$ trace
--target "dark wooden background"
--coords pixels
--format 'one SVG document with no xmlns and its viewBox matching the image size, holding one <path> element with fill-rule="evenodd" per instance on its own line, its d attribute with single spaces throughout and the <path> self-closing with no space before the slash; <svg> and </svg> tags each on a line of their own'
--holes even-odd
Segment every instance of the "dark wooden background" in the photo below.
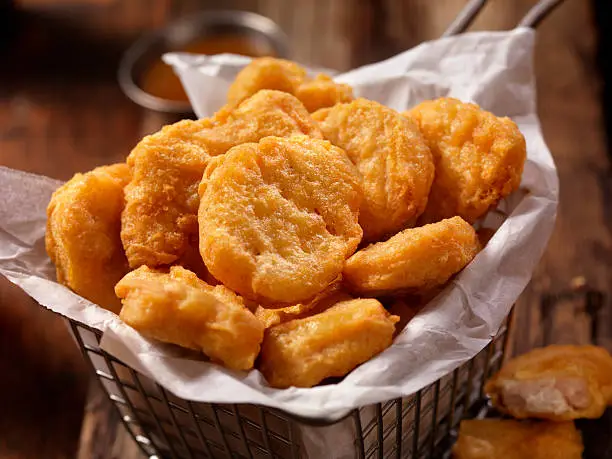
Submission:
<svg viewBox="0 0 612 459">
<path fill-rule="evenodd" d="M 119 55 L 138 34 L 164 24 L 168 19 L 204 8 L 224 7 L 258 11 L 278 22 L 289 35 L 295 60 L 342 70 L 393 55 L 422 41 L 438 37 L 466 0 L 271 0 L 218 2 L 183 0 L 21 0 L 18 13 L 0 28 L 0 164 L 65 180 L 74 173 L 123 159 L 142 135 L 173 119 L 135 106 L 120 91 L 115 77 Z M 610 302 L 612 279 L 612 178 L 605 134 L 602 100 L 603 83 L 597 61 L 599 39 L 596 24 L 606 25 L 600 2 L 567 0 L 538 30 L 536 59 L 539 112 L 545 137 L 557 163 L 561 182 L 561 200 L 557 224 L 550 245 L 517 307 L 514 352 L 521 352 L 545 342 L 581 343 L 595 341 L 612 351 L 612 309 Z M 136 458 L 140 455 L 87 371 L 63 321 L 44 310 L 4 279 L 0 279 L 0 458 Z M 473 29 L 507 29 L 514 26 L 534 0 L 491 0 Z"/>
</svg>

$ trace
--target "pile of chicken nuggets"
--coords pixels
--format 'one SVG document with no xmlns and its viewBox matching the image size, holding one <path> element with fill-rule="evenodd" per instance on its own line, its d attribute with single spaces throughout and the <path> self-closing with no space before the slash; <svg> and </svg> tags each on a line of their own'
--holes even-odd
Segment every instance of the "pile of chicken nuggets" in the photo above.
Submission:
<svg viewBox="0 0 612 459">
<path fill-rule="evenodd" d="M 525 140 L 514 122 L 485 111 L 475 105 L 448 98 L 425 101 L 403 114 L 370 100 L 354 98 L 352 88 L 323 75 L 312 77 L 295 62 L 261 57 L 240 71 L 229 90 L 227 104 L 211 118 L 181 121 L 143 138 L 123 163 L 102 167 L 77 175 L 55 192 L 48 207 L 46 246 L 60 282 L 87 299 L 120 314 L 122 320 L 146 337 L 200 351 L 213 361 L 235 370 L 259 369 L 272 387 L 311 387 L 333 377 L 342 377 L 391 345 L 401 315 L 414 313 L 412 299 L 431 297 L 474 258 L 482 247 L 473 225 L 519 186 L 526 156 Z"/>
</svg>

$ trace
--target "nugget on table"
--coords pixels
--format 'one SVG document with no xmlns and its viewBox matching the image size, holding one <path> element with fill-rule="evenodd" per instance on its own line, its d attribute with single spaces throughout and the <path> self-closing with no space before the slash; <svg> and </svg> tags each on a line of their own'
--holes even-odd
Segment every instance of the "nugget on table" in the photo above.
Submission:
<svg viewBox="0 0 612 459">
<path fill-rule="evenodd" d="M 555 423 L 551 422 L 538 422 L 492 419 L 482 420 L 465 420 L 461 422 L 457 441 L 453 448 L 453 458 L 458 459 L 581 459 L 583 448 L 581 435 L 572 422 Z"/>
<path fill-rule="evenodd" d="M 559 421 L 583 418 L 599 418 L 612 400 L 612 356 L 605 349 L 595 346 L 552 345 L 547 347 L 536 349 L 513 359 L 506 363 L 499 372 L 486 383 L 485 390 L 496 408 L 517 418 L 539 418 Z"/>
<path fill-rule="evenodd" d="M 342 377 L 360 364 L 375 356 L 391 345 L 395 324 L 400 319 L 388 313 L 376 299 L 356 299 L 340 302 L 323 312 L 307 318 L 293 320 L 267 329 L 262 347 L 260 368 L 271 387 L 284 388 L 292 386 L 303 387 L 312 387 L 328 377 Z"/>
<path fill-rule="evenodd" d="M 193 273 L 178 266 L 170 268 L 170 273 L 158 272 L 144 266 L 127 274 L 116 286 L 116 295 L 122 298 L 123 306 L 120 315 L 122 320 L 145 336 L 202 352 L 213 360 L 229 368 L 239 370 L 247 370 L 251 368 L 259 352 L 264 328 L 260 321 L 246 308 L 242 299 L 232 291 L 221 285 L 214 287 L 199 279 Z"/>
</svg>

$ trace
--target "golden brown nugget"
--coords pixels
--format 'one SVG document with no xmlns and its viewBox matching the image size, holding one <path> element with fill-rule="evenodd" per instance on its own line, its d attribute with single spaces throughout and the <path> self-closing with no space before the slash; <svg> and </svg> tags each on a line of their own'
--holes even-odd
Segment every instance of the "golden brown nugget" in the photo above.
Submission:
<svg viewBox="0 0 612 459">
<path fill-rule="evenodd" d="M 261 90 L 268 89 L 282 91 L 293 95 L 297 89 L 307 78 L 305 69 L 291 61 L 268 57 L 262 58 L 254 59 L 245 67 L 239 72 L 228 91 L 227 99 L 230 106 L 238 104 L 255 94 Z"/>
<path fill-rule="evenodd" d="M 408 117 L 416 121 L 433 154 L 436 171 L 427 207 L 421 219 L 424 224 L 455 216 L 460 216 L 470 223 L 474 223 L 503 198 L 519 187 L 526 156 L 526 144 L 523 136 L 514 122 L 508 118 L 497 117 L 474 104 L 464 103 L 452 98 L 442 98 L 424 102 L 405 113 Z"/>
<path fill-rule="evenodd" d="M 128 163 L 133 169 L 133 178 L 126 190 L 127 205 L 122 218 L 122 239 L 131 267 L 135 268 L 143 264 L 154 267 L 176 263 L 193 245 L 198 246 L 197 213 L 199 202 L 197 189 L 210 156 L 221 155 L 233 146 L 259 140 L 268 135 L 285 136 L 301 134 L 322 138 L 321 132 L 304 107 L 294 96 L 277 91 L 262 91 L 233 110 L 223 110 L 212 119 L 193 121 L 187 120 L 165 127 L 159 132 L 142 140 L 128 157 Z"/>
<path fill-rule="evenodd" d="M 583 418 L 599 418 L 603 413 L 607 405 L 612 403 L 612 356 L 603 348 L 591 346 L 554 345 L 529 352 L 507 362 L 502 369 L 487 382 L 485 389 L 496 408 L 517 418 L 538 418 L 562 421 Z"/>
<path fill-rule="evenodd" d="M 373 296 L 403 291 L 410 293 L 419 293 L 446 283 L 450 277 L 465 267 L 476 255 L 481 248 L 474 228 L 458 216 L 432 224 L 404 230 L 386 241 L 373 244 L 359 251 L 347 260 L 343 273 L 344 278 L 350 289 L 358 293 Z"/>
<path fill-rule="evenodd" d="M 328 75 L 320 74 L 312 80 L 306 81 L 299 86 L 295 92 L 295 96 L 301 101 L 309 112 L 313 112 L 328 107 L 332 107 L 339 103 L 347 103 L 353 101 L 353 94 L 352 87 L 346 84 L 335 83 Z"/>
<path fill-rule="evenodd" d="M 146 137 L 134 148 L 128 157 L 127 162 L 132 171 L 132 179 L 125 191 L 126 205 L 122 215 L 121 237 L 130 266 L 134 268 L 143 265 L 154 267 L 172 263 L 181 257 L 189 248 L 190 240 L 197 239 L 197 211 L 199 203 L 197 188 L 209 158 L 206 146 L 194 135 L 212 122 L 208 120 L 184 120 L 172 125 L 166 126 L 156 133 Z"/>
<path fill-rule="evenodd" d="M 202 352 L 213 361 L 218 362 L 231 369 L 246 370 L 251 369 L 260 349 L 264 327 L 245 306 L 243 300 L 232 291 L 220 285 L 214 287 L 207 284 L 192 273 L 178 266 L 170 268 L 169 274 L 153 270 L 143 266 L 129 273 L 116 285 L 115 292 L 124 301 L 120 316 L 123 321 L 145 336 Z"/>
<path fill-rule="evenodd" d="M 318 121 L 325 137 L 338 147 L 344 149 L 363 177 L 364 200 L 360 212 L 359 220 L 364 232 L 364 240 L 376 241 L 413 225 L 426 206 L 429 192 L 434 176 L 434 166 L 431 153 L 417 126 L 405 117 L 393 110 L 375 102 L 363 99 L 358 99 L 348 104 L 338 104 L 331 108 L 314 113 L 313 118 Z"/>
<path fill-rule="evenodd" d="M 300 136 L 288 138 L 268 137 L 257 143 L 244 144 L 230 150 L 224 157 L 214 158 L 206 169 L 200 189 L 201 201 L 199 213 L 200 237 L 200 253 L 212 275 L 230 288 L 248 298 L 265 304 L 294 303 L 309 299 L 332 283 L 340 273 L 346 257 L 353 253 L 361 239 L 362 232 L 357 220 L 359 207 L 362 198 L 358 173 L 343 152 L 326 141 Z"/>
<path fill-rule="evenodd" d="M 226 153 L 230 148 L 245 143 L 258 141 L 263 138 L 268 136 L 287 137 L 293 135 L 302 134 L 322 139 L 323 136 L 318 126 L 300 101 L 290 94 L 284 92 L 272 90 L 262 90 L 244 101 L 236 108 L 225 107 L 216 114 L 209 128 L 201 130 L 197 136 L 205 145 L 210 155 L 214 156 Z"/>
<path fill-rule="evenodd" d="M 298 387 L 312 387 L 328 377 L 343 377 L 357 366 L 375 356 L 391 345 L 393 335 L 398 317 L 390 315 L 376 299 L 356 299 L 340 302 L 321 313 L 307 318 L 294 320 L 267 329 L 262 347 L 260 369 L 270 385 L 277 388 Z"/>
<path fill-rule="evenodd" d="M 56 267 L 57 280 L 85 298 L 114 312 L 119 312 L 120 302 L 114 294 L 114 285 L 129 269 L 120 238 L 120 218 L 124 203 L 124 187 L 130 180 L 129 167 L 125 164 L 116 164 L 109 166 L 103 166 L 84 174 L 76 174 L 72 179 L 55 191 L 47 208 L 47 228 L 45 238 L 47 252 Z"/>
<path fill-rule="evenodd" d="M 457 441 L 453 448 L 453 458 L 458 459 L 578 459 L 582 457 L 583 445 L 581 435 L 572 422 L 555 423 L 551 422 L 521 422 L 514 420 L 485 419 L 481 420 L 465 420 L 461 422 Z"/>
<path fill-rule="evenodd" d="M 305 69 L 293 62 L 277 58 L 265 57 L 254 60 L 239 72 L 228 91 L 228 106 L 232 108 L 259 91 L 268 89 L 282 91 L 296 96 L 306 107 L 312 113 L 320 108 L 329 107 L 339 103 L 353 100 L 352 89 L 348 84 L 335 83 L 329 76 L 322 74 L 317 75 L 314 79 L 308 77 Z"/>
</svg>

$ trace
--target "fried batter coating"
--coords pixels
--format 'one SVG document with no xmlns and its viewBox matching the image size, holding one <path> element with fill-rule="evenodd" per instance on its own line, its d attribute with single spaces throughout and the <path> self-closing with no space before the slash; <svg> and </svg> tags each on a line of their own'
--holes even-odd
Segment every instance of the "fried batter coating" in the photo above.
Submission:
<svg viewBox="0 0 612 459">
<path fill-rule="evenodd" d="M 458 459 L 578 459 L 582 457 L 583 445 L 581 435 L 572 422 L 555 423 L 549 422 L 521 422 L 514 420 L 485 419 L 481 420 L 465 420 L 461 422 L 457 441 L 453 448 L 453 458 Z"/>
<path fill-rule="evenodd" d="M 474 228 L 459 217 L 455 217 L 421 227 L 407 229 L 397 234 L 386 241 L 373 244 L 359 251 L 347 260 L 343 273 L 344 278 L 351 289 L 356 292 L 373 296 L 401 291 L 415 293 L 426 291 L 447 282 L 450 277 L 465 267 L 476 255 L 481 248 Z"/>
<path fill-rule="evenodd" d="M 120 239 L 120 218 L 124 203 L 124 188 L 131 178 L 127 164 L 117 164 L 97 168 L 85 174 L 76 174 L 72 179 L 55 191 L 47 208 L 47 227 L 45 239 L 47 253 L 56 267 L 57 280 L 85 298 L 114 312 L 119 312 L 120 302 L 114 294 L 114 285 L 129 270 Z"/>
<path fill-rule="evenodd" d="M 291 94 L 295 94 L 296 90 L 307 78 L 305 69 L 291 61 L 269 57 L 263 57 L 261 58 L 253 59 L 250 64 L 243 68 L 238 74 L 228 91 L 227 99 L 229 105 L 236 105 L 260 91 L 266 89 L 281 91 Z"/>
<path fill-rule="evenodd" d="M 292 135 L 301 134 L 322 139 L 323 136 L 317 124 L 311 117 L 300 101 L 290 94 L 284 92 L 272 90 L 262 90 L 243 102 L 236 108 L 225 107 L 215 114 L 212 126 L 199 132 L 197 136 L 205 144 L 210 155 L 214 156 L 225 153 L 232 147 L 249 142 L 256 142 L 263 138 L 268 136 L 287 137 Z"/>
<path fill-rule="evenodd" d="M 199 213 L 200 237 L 200 253 L 212 275 L 230 288 L 248 298 L 265 304 L 294 303 L 309 299 L 329 285 L 340 273 L 346 257 L 353 253 L 361 239 L 362 232 L 357 220 L 362 197 L 359 185 L 359 175 L 342 150 L 325 141 L 302 136 L 288 138 L 266 137 L 257 144 L 251 143 L 234 147 L 223 157 L 215 157 L 206 169 L 200 188 L 201 201 Z"/>
<path fill-rule="evenodd" d="M 308 111 L 313 112 L 321 108 L 330 107 L 336 104 L 353 100 L 352 88 L 348 84 L 335 83 L 329 76 L 322 74 L 317 75 L 314 79 L 308 77 L 305 69 L 293 62 L 276 58 L 264 57 L 255 59 L 240 72 L 228 90 L 228 106 L 233 107 L 262 90 L 268 89 L 282 91 L 296 96 L 306 107 Z"/>
<path fill-rule="evenodd" d="M 435 177 L 427 207 L 421 219 L 424 224 L 455 216 L 460 216 L 471 224 L 482 216 L 489 210 L 495 207 L 500 200 L 519 187 L 526 155 L 526 144 L 523 136 L 514 122 L 507 117 L 499 118 L 474 104 L 461 102 L 451 98 L 442 98 L 431 101 L 423 102 L 404 114 L 416 121 L 432 152 L 435 164 Z"/>
<path fill-rule="evenodd" d="M 123 321 L 145 336 L 162 341 L 203 352 L 214 361 L 234 370 L 247 370 L 252 368 L 259 351 L 263 336 L 263 326 L 245 306 L 243 300 L 232 291 L 221 285 L 213 287 L 201 280 L 193 273 L 181 267 L 171 267 L 169 274 L 153 270 L 143 266 L 129 273 L 117 284 L 115 290 L 117 295 L 124 300 L 120 316 Z"/>
<path fill-rule="evenodd" d="M 127 162 L 132 171 L 132 179 L 125 190 L 126 206 L 122 215 L 121 237 L 130 266 L 134 268 L 143 265 L 154 267 L 173 263 L 189 249 L 190 239 L 197 238 L 197 211 L 199 203 L 197 187 L 209 158 L 206 147 L 194 134 L 211 124 L 209 120 L 184 120 L 172 125 L 166 126 L 160 131 L 143 139 L 133 150 L 128 157 Z"/>
<path fill-rule="evenodd" d="M 314 113 L 313 118 L 318 121 L 325 137 L 338 147 L 344 149 L 363 177 L 364 200 L 360 212 L 359 220 L 364 232 L 364 240 L 377 241 L 415 224 L 418 217 L 424 211 L 434 176 L 434 166 L 431 153 L 416 125 L 395 111 L 378 103 L 363 99 L 358 99 L 348 104 L 338 104 L 331 108 Z"/>
<path fill-rule="evenodd" d="M 267 329 L 262 347 L 260 368 L 271 387 L 286 388 L 291 386 L 302 387 L 312 387 L 328 377 L 343 377 L 357 366 L 375 356 L 391 345 L 393 335 L 398 317 L 390 315 L 376 299 L 357 299 L 340 302 L 320 314 L 302 319 L 293 320 Z"/>
<path fill-rule="evenodd" d="M 502 369 L 487 382 L 485 389 L 496 408 L 517 418 L 538 418 L 562 421 L 583 418 L 600 418 L 608 404 L 612 404 L 612 357 L 605 349 L 595 346 L 554 345 L 531 351 L 507 362 Z"/>
<path fill-rule="evenodd" d="M 210 156 L 221 155 L 233 146 L 248 142 L 255 142 L 268 135 L 285 136 L 301 134 L 322 138 L 321 132 L 301 103 L 291 95 L 277 91 L 262 91 L 233 110 L 222 110 L 214 118 L 195 121 L 186 120 L 163 128 L 160 132 L 144 138 L 128 156 L 128 163 L 133 169 L 133 178 L 126 190 L 127 204 L 122 217 L 122 240 L 132 269 L 144 264 L 153 267 L 171 264 L 180 259 L 193 243 L 197 244 L 197 211 L 199 203 L 197 188 Z"/>
<path fill-rule="evenodd" d="M 317 77 L 300 85 L 295 92 L 295 96 L 301 101 L 309 112 L 313 112 L 328 107 L 332 107 L 339 103 L 347 103 L 353 101 L 353 92 L 351 86 L 344 84 L 334 82 L 329 76 L 320 73 Z"/>
</svg>

